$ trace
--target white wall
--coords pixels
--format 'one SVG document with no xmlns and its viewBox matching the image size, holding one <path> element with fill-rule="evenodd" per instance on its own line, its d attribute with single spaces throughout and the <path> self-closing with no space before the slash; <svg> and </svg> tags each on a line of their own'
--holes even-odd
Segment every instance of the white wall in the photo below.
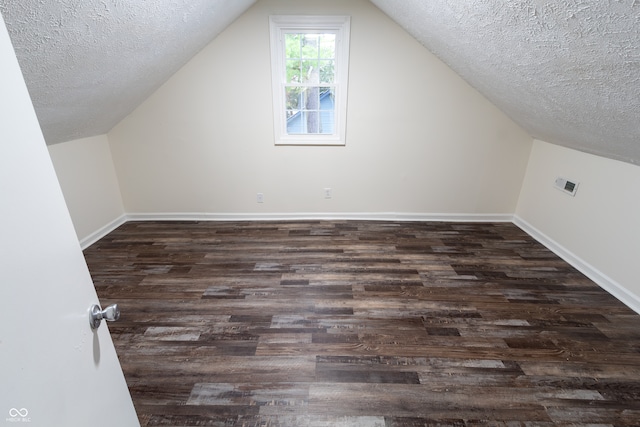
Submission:
<svg viewBox="0 0 640 427">
<path fill-rule="evenodd" d="M 55 168 L 78 238 L 83 244 L 91 242 L 101 230 L 111 228 L 114 223 L 123 220 L 124 209 L 107 137 L 103 135 L 49 146 L 49 152 Z"/>
<path fill-rule="evenodd" d="M 640 313 L 640 282 L 637 275 L 636 264 L 640 259 L 640 167 L 634 165 L 576 151 L 540 141 L 535 141 L 517 209 L 517 223 L 561 255 L 635 310 Z M 554 188 L 554 181 L 558 176 L 578 181 L 580 185 L 574 198 Z"/>
<path fill-rule="evenodd" d="M 308 2 L 292 0 L 262 0 L 252 7 L 146 101 L 108 134 L 126 213 L 199 213 L 264 215 L 269 214 L 322 213 L 491 214 L 510 214 L 514 213 L 532 142 L 529 136 L 367 0 Z M 273 135 L 268 15 L 273 14 L 304 14 L 347 14 L 352 16 L 350 78 L 347 126 L 346 147 L 274 147 Z M 323 187 L 333 188 L 333 199 L 324 199 Z M 257 192 L 264 192 L 265 203 L 256 204 Z"/>
</svg>

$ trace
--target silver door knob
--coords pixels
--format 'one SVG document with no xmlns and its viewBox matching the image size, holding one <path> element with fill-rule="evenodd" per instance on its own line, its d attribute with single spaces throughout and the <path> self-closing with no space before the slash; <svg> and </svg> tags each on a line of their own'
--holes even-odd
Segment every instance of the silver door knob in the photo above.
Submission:
<svg viewBox="0 0 640 427">
<path fill-rule="evenodd" d="M 92 329 L 96 329 L 100 326 L 102 318 L 108 321 L 117 321 L 120 317 L 120 312 L 119 308 L 117 304 L 113 304 L 107 307 L 103 311 L 98 304 L 94 304 L 89 308 L 90 324 Z"/>
</svg>

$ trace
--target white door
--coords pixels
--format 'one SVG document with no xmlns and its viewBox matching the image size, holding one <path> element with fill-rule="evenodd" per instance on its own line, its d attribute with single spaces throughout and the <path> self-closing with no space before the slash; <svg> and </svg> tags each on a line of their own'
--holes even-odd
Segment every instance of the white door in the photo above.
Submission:
<svg viewBox="0 0 640 427">
<path fill-rule="evenodd" d="M 89 326 L 88 311 L 90 305 L 98 301 L 76 236 L 3 20 L 0 18 L 0 425 L 25 425 L 54 427 L 83 426 L 134 426 L 139 425 L 125 381 L 105 322 L 95 333 Z"/>
</svg>

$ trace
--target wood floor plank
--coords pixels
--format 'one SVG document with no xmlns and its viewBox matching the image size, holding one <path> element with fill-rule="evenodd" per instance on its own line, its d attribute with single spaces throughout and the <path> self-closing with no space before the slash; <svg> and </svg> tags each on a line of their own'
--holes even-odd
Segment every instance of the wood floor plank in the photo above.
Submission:
<svg viewBox="0 0 640 427">
<path fill-rule="evenodd" d="M 202 426 L 381 427 L 468 426 L 640 426 L 640 317 L 511 223 L 486 223 L 329 221 L 157 222 L 127 222 L 83 252 L 102 304 L 120 303 L 122 317 L 108 325 L 142 426 Z"/>
</svg>

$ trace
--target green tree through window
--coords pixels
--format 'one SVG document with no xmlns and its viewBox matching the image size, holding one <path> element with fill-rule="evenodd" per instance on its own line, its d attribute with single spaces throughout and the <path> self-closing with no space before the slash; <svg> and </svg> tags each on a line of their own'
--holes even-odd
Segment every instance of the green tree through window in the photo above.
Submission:
<svg viewBox="0 0 640 427">
<path fill-rule="evenodd" d="M 335 83 L 335 65 L 336 39 L 335 34 L 317 33 L 289 33 L 285 35 L 286 69 L 286 81 L 285 92 L 286 102 L 287 130 L 289 134 L 299 133 L 304 134 L 333 133 L 334 117 L 335 112 L 334 103 L 335 94 L 332 87 Z"/>
<path fill-rule="evenodd" d="M 346 16 L 296 16 L 283 15 L 270 17 L 270 23 L 275 142 L 279 145 L 344 145 L 345 141 L 349 47 L 350 18 Z"/>
</svg>

